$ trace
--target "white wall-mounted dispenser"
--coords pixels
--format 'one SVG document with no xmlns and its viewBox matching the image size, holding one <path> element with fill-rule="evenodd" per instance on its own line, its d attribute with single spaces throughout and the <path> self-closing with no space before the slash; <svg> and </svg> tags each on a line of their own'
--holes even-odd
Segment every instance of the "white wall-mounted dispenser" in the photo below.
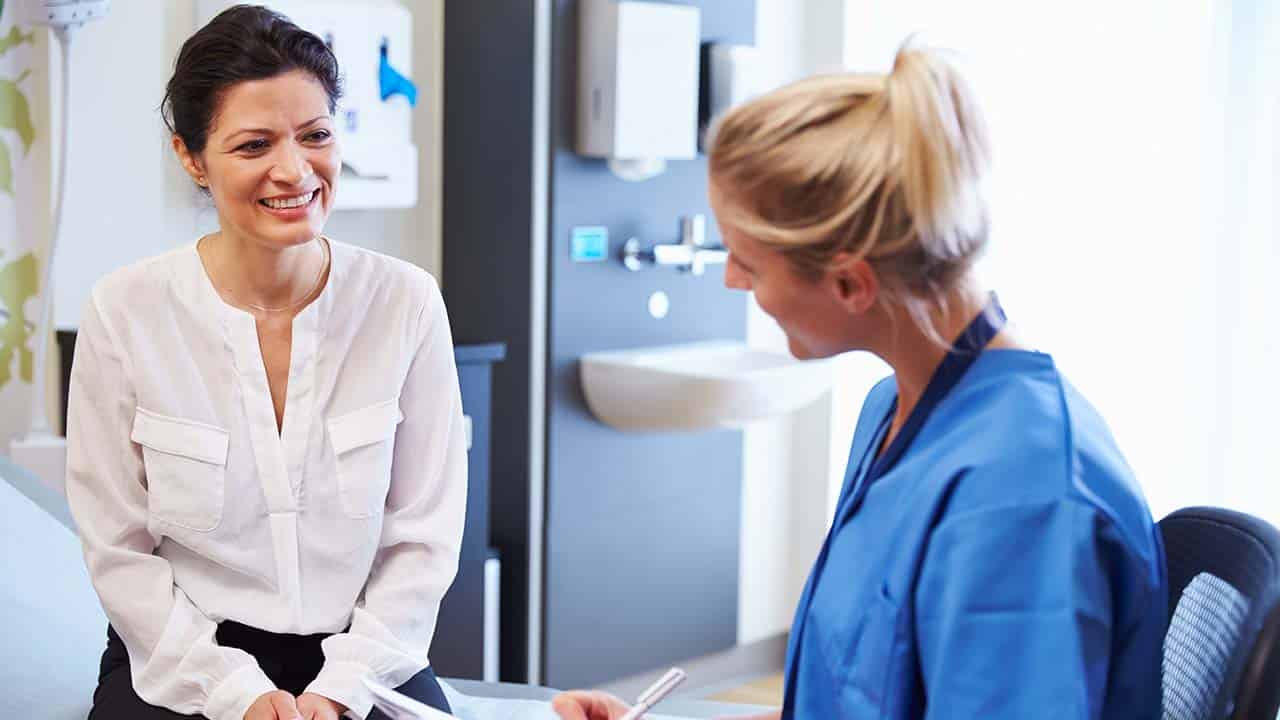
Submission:
<svg viewBox="0 0 1280 720">
<path fill-rule="evenodd" d="M 700 30 L 700 10 L 693 6 L 626 0 L 582 0 L 579 5 L 579 41 L 576 151 L 581 155 L 608 159 L 611 171 L 627 180 L 643 180 L 661 173 L 668 159 L 692 159 L 697 154 Z"/>
<path fill-rule="evenodd" d="M 713 43 L 704 48 L 704 73 L 703 82 L 706 88 L 707 103 L 700 121 L 701 128 L 704 132 L 716 118 L 727 110 L 760 94 L 764 90 L 763 57 L 756 46 Z"/>
<path fill-rule="evenodd" d="M 385 0 L 265 0 L 264 4 L 327 42 L 337 57 L 344 84 L 344 95 L 338 104 L 335 116 L 344 161 L 334 209 L 409 208 L 418 203 L 418 150 L 412 141 L 412 112 L 417 100 L 417 88 L 412 84 L 413 23 L 410 11 L 403 5 Z M 220 12 L 236 4 L 236 0 L 198 0 L 197 22 L 201 27 Z"/>
</svg>

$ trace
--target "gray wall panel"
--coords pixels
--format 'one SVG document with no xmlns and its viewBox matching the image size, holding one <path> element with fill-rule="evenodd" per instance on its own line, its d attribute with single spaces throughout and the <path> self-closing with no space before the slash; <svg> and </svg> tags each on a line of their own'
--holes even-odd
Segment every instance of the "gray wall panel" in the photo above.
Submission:
<svg viewBox="0 0 1280 720">
<path fill-rule="evenodd" d="M 723 289 L 720 267 L 698 278 L 661 267 L 633 274 L 616 262 L 581 264 L 569 260 L 570 229 L 581 224 L 609 227 L 611 256 L 631 234 L 647 243 L 676 241 L 680 215 L 707 214 L 710 241 L 720 241 L 706 202 L 705 158 L 671 162 L 665 175 L 642 183 L 628 183 L 610 175 L 603 162 L 577 157 L 572 151 L 573 99 L 576 81 L 577 2 L 557 0 L 555 22 L 553 103 L 554 151 L 552 188 L 548 462 L 546 554 L 544 682 L 560 687 L 589 685 L 731 646 L 736 642 L 741 462 L 741 438 L 737 432 L 639 434 L 617 432 L 595 421 L 585 406 L 578 381 L 577 360 L 585 352 L 745 335 L 745 295 Z M 695 3 L 703 8 L 703 41 L 752 42 L 754 1 L 718 0 Z M 658 289 L 670 295 L 671 313 L 661 321 L 647 315 L 647 298 Z"/>
<path fill-rule="evenodd" d="M 613 253 L 632 234 L 647 242 L 676 240 L 680 215 L 708 213 L 704 159 L 672 162 L 666 175 L 637 185 L 617 180 L 601 163 L 571 153 L 576 39 L 576 0 L 554 0 L 551 129 L 549 255 L 534 253 L 534 96 L 535 3 L 504 0 L 462 0 L 445 4 L 444 288 L 457 342 L 506 342 L 508 358 L 495 367 L 493 392 L 491 538 L 503 555 L 502 678 L 526 680 L 530 482 L 530 424 L 547 422 L 544 611 L 534 620 L 543 631 L 542 682 L 559 686 L 588 685 L 730 646 L 736 641 L 741 441 L 736 431 L 641 435 L 618 433 L 594 421 L 585 407 L 577 378 L 577 359 L 584 352 L 715 338 L 742 338 L 745 333 L 745 296 L 723 289 L 719 267 L 698 279 L 661 268 L 633 275 L 616 262 L 577 265 L 569 261 L 570 228 L 584 224 L 608 226 Z M 532 273 L 545 266 L 549 275 L 546 417 L 530 417 L 532 338 L 530 312 Z M 748 43 L 753 39 L 754 0 L 702 0 L 704 39 Z M 671 296 L 671 314 L 660 322 L 647 315 L 647 297 L 658 289 Z M 710 240 L 720 239 L 709 221 Z"/>
<path fill-rule="evenodd" d="M 495 366 L 493 380 L 490 527 L 492 543 L 503 555 L 501 677 L 512 682 L 525 680 L 528 576 L 529 391 L 530 353 L 529 301 L 531 263 L 546 261 L 531 255 L 530 236 L 532 163 L 531 142 L 532 111 L 533 3 L 504 0 L 469 0 L 445 3 L 445 60 L 443 178 L 443 259 L 442 288 L 457 343 L 504 342 L 508 358 Z"/>
</svg>

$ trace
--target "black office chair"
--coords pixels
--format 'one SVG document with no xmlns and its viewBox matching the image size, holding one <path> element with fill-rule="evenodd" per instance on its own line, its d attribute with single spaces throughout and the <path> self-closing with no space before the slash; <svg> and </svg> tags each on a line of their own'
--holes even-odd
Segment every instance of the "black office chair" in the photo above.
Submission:
<svg viewBox="0 0 1280 720">
<path fill-rule="evenodd" d="M 1190 508 L 1175 512 L 1159 522 L 1167 554 L 1170 590 L 1169 621 L 1164 644 L 1163 675 L 1163 716 L 1165 720 L 1274 720 L 1280 717 L 1280 532 L 1270 524 L 1246 514 L 1215 508 Z"/>
</svg>

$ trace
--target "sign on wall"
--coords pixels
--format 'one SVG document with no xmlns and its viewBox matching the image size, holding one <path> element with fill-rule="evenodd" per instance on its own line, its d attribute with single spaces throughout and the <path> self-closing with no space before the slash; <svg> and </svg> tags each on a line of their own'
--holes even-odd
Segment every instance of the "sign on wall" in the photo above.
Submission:
<svg viewBox="0 0 1280 720">
<path fill-rule="evenodd" d="M 36 171 L 38 153 L 33 151 L 37 138 L 34 92 L 37 72 L 36 39 L 33 31 L 13 25 L 8 16 L 5 0 L 0 0 L 0 448 L 7 448 L 11 438 L 25 428 L 28 413 L 34 372 L 34 340 L 39 279 L 37 245 L 40 234 L 33 231 L 43 214 L 45 190 L 39 186 L 44 173 Z"/>
</svg>

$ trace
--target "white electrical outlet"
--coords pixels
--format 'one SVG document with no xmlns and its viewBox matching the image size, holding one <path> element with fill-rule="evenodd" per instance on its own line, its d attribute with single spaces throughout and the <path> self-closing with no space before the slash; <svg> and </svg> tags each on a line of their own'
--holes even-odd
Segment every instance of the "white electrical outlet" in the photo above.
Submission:
<svg viewBox="0 0 1280 720">
<path fill-rule="evenodd" d="M 79 27 L 92 20 L 103 17 L 109 12 L 110 0 L 17 0 L 17 21 L 22 24 L 72 28 Z"/>
</svg>

